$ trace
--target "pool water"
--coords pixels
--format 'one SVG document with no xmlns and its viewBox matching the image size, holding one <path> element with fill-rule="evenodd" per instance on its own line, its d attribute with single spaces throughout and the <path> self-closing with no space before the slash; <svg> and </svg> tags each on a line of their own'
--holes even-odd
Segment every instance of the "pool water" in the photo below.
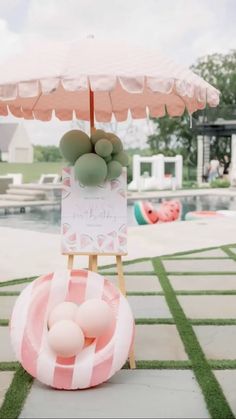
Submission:
<svg viewBox="0 0 236 419">
<path fill-rule="evenodd" d="M 60 220 L 61 216 L 59 207 L 50 209 L 42 207 L 43 208 L 35 208 L 28 212 L 17 214 L 0 215 L 0 226 L 13 228 L 17 228 L 51 233 L 60 233 Z M 213 196 L 209 197 L 205 196 L 196 196 L 194 197 L 190 197 L 178 198 L 182 205 L 182 220 L 184 220 L 186 213 L 190 211 L 199 210 L 236 210 L 236 198 L 231 197 Z M 133 203 L 128 206 L 128 226 L 137 226 L 137 223 L 134 217 L 133 210 Z M 162 200 L 156 201 L 152 201 L 154 206 L 158 207 Z"/>
</svg>

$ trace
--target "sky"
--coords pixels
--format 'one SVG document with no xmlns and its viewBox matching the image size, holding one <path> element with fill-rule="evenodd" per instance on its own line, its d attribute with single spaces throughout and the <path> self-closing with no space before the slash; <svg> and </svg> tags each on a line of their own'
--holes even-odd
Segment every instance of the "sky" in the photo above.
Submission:
<svg viewBox="0 0 236 419">
<path fill-rule="evenodd" d="M 231 49 L 236 48 L 236 0 L 0 0 L 0 61 L 8 55 L 18 51 L 22 44 L 28 39 L 65 40 L 81 39 L 93 34 L 98 39 L 122 40 L 128 43 L 132 43 L 157 49 L 177 62 L 189 66 L 195 62 L 199 57 L 216 52 L 226 53 Z M 57 144 L 62 133 L 77 123 L 62 123 L 56 120 L 48 123 L 26 121 L 25 124 L 33 143 L 44 144 Z M 123 123 L 124 134 L 128 129 L 131 136 L 146 136 L 152 128 L 148 123 L 129 121 L 128 125 Z M 1 120 L 7 122 L 7 118 Z"/>
</svg>

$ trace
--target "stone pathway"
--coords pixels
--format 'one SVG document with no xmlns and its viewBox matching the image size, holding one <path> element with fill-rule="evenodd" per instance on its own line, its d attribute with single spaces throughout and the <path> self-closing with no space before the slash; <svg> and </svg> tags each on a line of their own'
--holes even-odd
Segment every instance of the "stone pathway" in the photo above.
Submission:
<svg viewBox="0 0 236 419">
<path fill-rule="evenodd" d="M 14 356 L 10 343 L 7 321 L 18 294 L 28 283 L 16 282 L 1 282 L 0 287 L 0 403 L 0 418 L 14 417 L 29 418 L 109 418 L 125 417 L 130 418 L 205 418 L 212 417 L 227 418 L 236 416 L 235 382 L 236 378 L 236 245 L 231 245 L 220 248 L 184 253 L 148 260 L 138 260 L 124 264 L 124 268 L 129 302 L 132 308 L 136 322 L 136 333 L 135 348 L 137 367 L 135 371 L 124 369 L 119 372 L 106 383 L 96 388 L 82 391 L 56 391 L 42 385 L 35 379 L 27 397 L 22 395 L 15 412 L 12 400 L 14 392 L 18 391 L 19 382 L 27 391 L 28 379 L 16 365 Z M 113 267 L 104 268 L 100 271 L 116 284 L 116 276 Z"/>
</svg>

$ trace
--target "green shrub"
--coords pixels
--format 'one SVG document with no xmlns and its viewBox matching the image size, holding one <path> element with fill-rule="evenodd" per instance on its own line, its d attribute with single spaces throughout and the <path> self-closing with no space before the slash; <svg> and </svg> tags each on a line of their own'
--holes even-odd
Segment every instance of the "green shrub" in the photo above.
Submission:
<svg viewBox="0 0 236 419">
<path fill-rule="evenodd" d="M 222 179 L 219 178 L 214 180 L 210 183 L 210 185 L 213 189 L 214 188 L 226 188 L 230 186 L 230 182 L 226 179 Z"/>
</svg>

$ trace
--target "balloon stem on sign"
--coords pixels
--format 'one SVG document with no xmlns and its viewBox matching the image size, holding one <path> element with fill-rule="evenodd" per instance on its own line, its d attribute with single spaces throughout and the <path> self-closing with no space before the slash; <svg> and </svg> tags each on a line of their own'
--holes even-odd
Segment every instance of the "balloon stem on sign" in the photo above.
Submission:
<svg viewBox="0 0 236 419">
<path fill-rule="evenodd" d="M 94 93 L 91 89 L 91 87 L 89 87 L 89 101 L 90 117 L 90 130 L 91 134 L 95 131 L 94 118 Z"/>
</svg>

